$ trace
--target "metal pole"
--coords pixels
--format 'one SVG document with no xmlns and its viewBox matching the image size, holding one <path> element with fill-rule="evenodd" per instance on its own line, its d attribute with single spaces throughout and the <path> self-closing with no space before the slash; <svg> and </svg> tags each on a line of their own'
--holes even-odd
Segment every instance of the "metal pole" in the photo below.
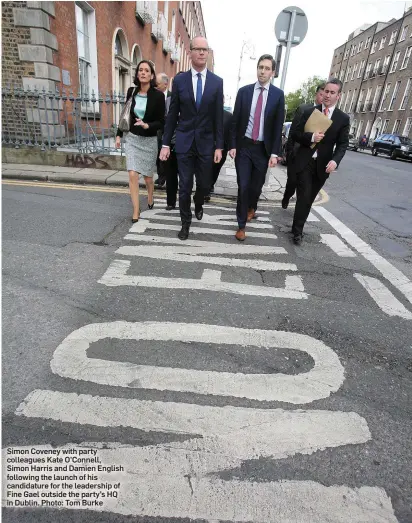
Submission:
<svg viewBox="0 0 412 523">
<path fill-rule="evenodd" d="M 284 91 L 284 88 L 286 77 L 291 46 L 292 44 L 293 33 L 295 22 L 297 11 L 294 9 L 292 12 L 291 20 L 290 22 L 288 34 L 285 58 L 282 74 L 282 77 L 280 85 L 280 89 Z"/>
</svg>

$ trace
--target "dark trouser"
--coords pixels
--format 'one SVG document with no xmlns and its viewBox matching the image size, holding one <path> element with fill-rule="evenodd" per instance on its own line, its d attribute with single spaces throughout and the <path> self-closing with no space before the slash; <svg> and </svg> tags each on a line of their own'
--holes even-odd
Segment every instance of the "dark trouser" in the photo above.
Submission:
<svg viewBox="0 0 412 523">
<path fill-rule="evenodd" d="M 290 198 L 294 195 L 296 188 L 297 180 L 296 173 L 291 169 L 293 168 L 288 168 L 287 171 L 287 181 L 284 193 L 283 198 L 285 201 L 289 202 Z"/>
<path fill-rule="evenodd" d="M 245 140 L 240 149 L 238 149 L 235 159 L 235 163 L 237 175 L 238 192 L 237 205 L 236 211 L 239 228 L 243 229 L 246 225 L 248 208 L 256 210 L 268 168 L 269 157 L 266 152 L 263 142 L 257 143 L 253 143 Z"/>
<path fill-rule="evenodd" d="M 301 171 L 297 173 L 297 200 L 295 208 L 292 230 L 293 234 L 302 234 L 304 226 L 310 211 L 312 205 L 318 193 L 325 183 L 326 179 L 319 179 L 317 171 L 317 161 L 311 158 L 306 167 Z"/>
<path fill-rule="evenodd" d="M 170 155 L 167 161 L 163 162 L 163 171 L 166 177 L 166 183 L 167 205 L 170 206 L 176 206 L 177 193 L 178 185 L 178 170 L 177 159 L 175 151 L 171 147 Z"/>
<path fill-rule="evenodd" d="M 196 180 L 196 191 L 194 196 L 195 210 L 201 208 L 204 203 L 204 198 L 209 192 L 211 185 L 212 175 L 213 153 L 206 155 L 199 155 L 197 149 L 194 141 L 188 153 L 176 153 L 177 158 L 179 177 L 179 201 L 180 213 L 182 224 L 191 224 L 192 217 L 191 206 L 191 196 L 193 185 L 193 177 L 195 174 Z"/>
<path fill-rule="evenodd" d="M 221 169 L 226 161 L 228 152 L 227 150 L 223 150 L 222 153 L 222 158 L 220 162 L 218 163 L 213 163 L 212 174 L 212 186 L 213 188 L 219 176 Z"/>
</svg>

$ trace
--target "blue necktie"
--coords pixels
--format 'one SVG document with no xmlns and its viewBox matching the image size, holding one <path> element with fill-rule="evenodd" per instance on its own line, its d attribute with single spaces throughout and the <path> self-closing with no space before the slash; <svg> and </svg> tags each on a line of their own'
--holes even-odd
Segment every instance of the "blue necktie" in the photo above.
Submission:
<svg viewBox="0 0 412 523">
<path fill-rule="evenodd" d="M 197 81 L 196 100 L 196 106 L 198 110 L 199 108 L 201 103 L 202 95 L 202 78 L 201 73 L 197 73 L 198 80 Z"/>
</svg>

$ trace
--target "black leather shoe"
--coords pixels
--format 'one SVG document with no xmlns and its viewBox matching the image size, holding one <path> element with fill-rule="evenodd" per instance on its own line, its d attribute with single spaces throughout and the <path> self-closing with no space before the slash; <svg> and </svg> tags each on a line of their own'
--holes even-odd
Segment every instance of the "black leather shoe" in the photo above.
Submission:
<svg viewBox="0 0 412 523">
<path fill-rule="evenodd" d="M 295 245 L 300 246 L 302 243 L 302 234 L 297 234 L 295 233 L 293 237 L 293 241 Z"/>
<path fill-rule="evenodd" d="M 197 219 L 198 220 L 202 220 L 203 216 L 203 207 L 200 207 L 197 211 L 195 207 L 195 215 Z"/>
<path fill-rule="evenodd" d="M 281 203 L 282 209 L 286 209 L 288 208 L 289 200 L 287 200 L 284 198 L 283 198 Z"/>
<path fill-rule="evenodd" d="M 208 195 L 204 197 L 204 201 L 207 202 L 209 202 L 211 198 L 211 197 L 212 196 Z"/>
<path fill-rule="evenodd" d="M 174 206 L 170 205 L 167 205 L 165 209 L 168 211 L 174 210 L 176 208 L 175 204 Z"/>
<path fill-rule="evenodd" d="M 189 225 L 186 225 L 184 224 L 178 234 L 178 238 L 181 240 L 187 240 L 189 235 Z"/>
<path fill-rule="evenodd" d="M 151 204 L 148 203 L 148 209 L 151 210 L 154 208 L 154 202 Z"/>
</svg>

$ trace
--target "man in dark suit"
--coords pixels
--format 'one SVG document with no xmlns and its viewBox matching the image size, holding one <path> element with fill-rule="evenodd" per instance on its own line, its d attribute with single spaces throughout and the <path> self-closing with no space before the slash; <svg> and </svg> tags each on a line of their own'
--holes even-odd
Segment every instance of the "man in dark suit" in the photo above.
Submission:
<svg viewBox="0 0 412 523">
<path fill-rule="evenodd" d="M 195 37 L 192 41 L 190 47 L 190 54 L 192 65 L 190 70 L 174 78 L 174 82 L 170 107 L 166 122 L 160 159 L 166 161 L 170 153 L 170 141 L 176 129 L 176 141 L 175 148 L 178 162 L 179 180 L 179 204 L 182 227 L 177 236 L 182 240 L 187 240 L 192 219 L 191 204 L 191 194 L 193 186 L 193 176 L 196 175 L 196 191 L 194 196 L 195 210 L 195 215 L 198 220 L 202 220 L 204 198 L 209 192 L 212 181 L 212 165 L 221 161 L 224 142 L 223 129 L 223 80 L 207 69 L 207 60 L 209 53 L 208 41 L 202 37 Z"/>
<path fill-rule="evenodd" d="M 219 176 L 221 170 L 226 161 L 229 148 L 230 137 L 233 115 L 230 111 L 224 109 L 223 117 L 224 139 L 224 148 L 222 152 L 222 158 L 220 162 L 213 164 L 212 177 L 212 185 L 210 189 L 209 194 L 205 197 L 205 201 L 210 201 L 210 193 L 214 193 L 214 186 L 216 183 Z"/>
<path fill-rule="evenodd" d="M 341 96 L 342 82 L 335 78 L 331 78 L 326 83 L 323 96 L 323 103 L 315 107 L 333 122 L 326 132 L 304 132 L 304 126 L 315 108 L 311 107 L 304 112 L 296 129 L 291 137 L 300 144 L 292 166 L 297 178 L 297 198 L 292 229 L 294 244 L 301 245 L 303 228 L 317 194 L 323 186 L 330 174 L 336 170 L 344 155 L 349 143 L 349 128 L 350 124 L 348 115 L 335 106 Z"/>
<path fill-rule="evenodd" d="M 169 77 L 164 73 L 158 73 L 156 76 L 156 86 L 165 96 L 166 109 L 170 105 L 170 101 L 171 93 L 168 88 L 169 82 Z M 155 182 L 160 188 L 165 184 L 167 177 L 167 165 L 160 162 L 158 157 L 157 164 L 157 169 L 158 177 Z M 162 134 L 160 131 L 158 134 L 158 146 L 159 154 L 161 149 L 162 143 Z M 167 111 L 165 115 L 167 115 Z"/>
<path fill-rule="evenodd" d="M 231 137 L 231 145 L 230 156 L 235 159 L 235 164 L 237 175 L 238 190 L 237 209 L 238 230 L 235 236 L 240 242 L 245 240 L 245 229 L 246 223 L 255 217 L 257 206 L 268 169 L 276 166 L 278 157 L 281 153 L 281 136 L 284 119 L 284 93 L 270 82 L 275 70 L 275 61 L 271 55 L 264 55 L 259 58 L 257 69 L 258 82 L 245 86 L 238 90 L 235 104 Z"/>
<path fill-rule="evenodd" d="M 287 209 L 290 199 L 296 191 L 296 175 L 292 165 L 295 158 L 296 152 L 299 147 L 299 144 L 295 142 L 292 136 L 297 127 L 304 112 L 315 106 L 322 104 L 325 85 L 324 83 L 318 85 L 316 89 L 315 102 L 314 104 L 301 104 L 297 109 L 290 127 L 288 138 L 286 144 L 287 174 L 287 181 L 284 194 L 282 201 L 282 208 Z"/>
</svg>

